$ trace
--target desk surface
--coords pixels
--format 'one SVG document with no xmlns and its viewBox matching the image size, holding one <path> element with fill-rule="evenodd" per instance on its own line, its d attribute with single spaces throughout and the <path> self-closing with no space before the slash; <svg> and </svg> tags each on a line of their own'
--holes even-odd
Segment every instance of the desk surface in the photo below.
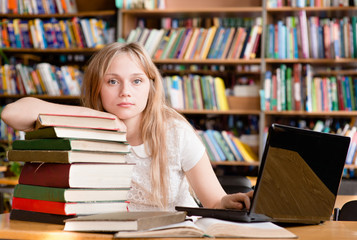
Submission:
<svg viewBox="0 0 357 240">
<path fill-rule="evenodd" d="M 52 239 L 57 240 L 74 239 L 78 240 L 85 239 L 112 239 L 113 235 L 109 234 L 91 233 L 84 233 L 66 232 L 62 231 L 63 227 L 62 225 L 58 225 L 39 223 L 9 220 L 9 214 L 0 214 L 0 221 L 1 226 L 0 231 L 0 239 Z M 357 239 L 357 222 L 328 221 L 322 224 L 309 226 L 288 227 L 287 229 L 296 234 L 299 238 L 299 240 L 330 240 L 334 239 L 344 240 Z"/>
</svg>

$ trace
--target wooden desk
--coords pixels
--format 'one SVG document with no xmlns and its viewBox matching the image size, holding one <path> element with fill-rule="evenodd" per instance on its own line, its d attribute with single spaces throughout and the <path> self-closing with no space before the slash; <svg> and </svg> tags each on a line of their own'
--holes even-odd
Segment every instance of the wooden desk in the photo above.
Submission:
<svg viewBox="0 0 357 240">
<path fill-rule="evenodd" d="M 0 214 L 0 239 L 24 239 L 22 240 L 31 239 L 61 240 L 72 239 L 78 240 L 85 239 L 112 239 L 113 235 L 109 234 L 91 233 L 86 233 L 66 232 L 62 231 L 63 227 L 64 226 L 49 224 L 28 222 L 9 220 L 9 214 Z M 287 229 L 296 234 L 299 238 L 299 240 L 333 240 L 337 239 L 342 240 L 346 240 L 357 239 L 357 222 L 329 221 L 322 224 L 309 226 L 289 227 Z M 197 238 L 192 238 L 192 240 L 197 240 Z M 163 240 L 161 239 L 154 239 L 157 240 Z"/>
</svg>

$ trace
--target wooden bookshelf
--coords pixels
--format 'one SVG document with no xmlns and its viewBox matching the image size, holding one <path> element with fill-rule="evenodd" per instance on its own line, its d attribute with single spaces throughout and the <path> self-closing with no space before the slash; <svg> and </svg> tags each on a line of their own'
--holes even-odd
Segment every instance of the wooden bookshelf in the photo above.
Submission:
<svg viewBox="0 0 357 240">
<path fill-rule="evenodd" d="M 84 17 L 111 17 L 116 15 L 116 13 L 115 9 L 111 9 L 113 10 L 92 11 L 87 11 L 75 13 L 52 14 L 1 14 L 0 12 L 0 18 L 17 18 L 26 19 L 41 18 L 45 19 L 46 18 L 63 18 Z"/>
</svg>

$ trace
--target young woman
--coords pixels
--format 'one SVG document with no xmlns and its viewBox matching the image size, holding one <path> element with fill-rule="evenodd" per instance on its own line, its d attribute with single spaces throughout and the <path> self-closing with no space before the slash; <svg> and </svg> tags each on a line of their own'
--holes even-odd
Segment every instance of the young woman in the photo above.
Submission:
<svg viewBox="0 0 357 240">
<path fill-rule="evenodd" d="M 117 123 L 120 129 L 127 131 L 127 141 L 132 146 L 131 152 L 127 157 L 127 161 L 136 163 L 132 179 L 132 188 L 128 194 L 129 206 L 130 211 L 161 210 L 174 210 L 175 205 L 188 206 L 197 206 L 192 195 L 195 195 L 204 207 L 215 208 L 233 208 L 240 209 L 244 207 L 249 208 L 252 192 L 227 195 L 218 181 L 208 159 L 204 146 L 189 123 L 179 114 L 165 104 L 163 85 L 161 76 L 151 59 L 142 46 L 134 43 L 127 44 L 113 43 L 100 50 L 91 60 L 86 70 L 82 90 L 82 97 L 83 107 L 56 104 L 29 97 L 21 99 L 6 106 L 1 114 L 2 120 L 15 129 L 27 131 L 33 129 L 38 113 L 53 113 L 104 116 L 113 115 L 117 118 Z"/>
</svg>

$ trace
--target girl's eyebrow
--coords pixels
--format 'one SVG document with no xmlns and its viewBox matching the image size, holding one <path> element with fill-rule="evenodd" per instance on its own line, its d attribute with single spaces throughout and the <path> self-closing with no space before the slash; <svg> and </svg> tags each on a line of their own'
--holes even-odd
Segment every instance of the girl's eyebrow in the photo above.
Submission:
<svg viewBox="0 0 357 240">
<path fill-rule="evenodd" d="M 130 76 L 145 76 L 145 74 L 141 73 L 132 73 L 134 74 L 130 74 Z M 105 75 L 120 76 L 119 74 L 115 73 L 106 73 Z"/>
</svg>

